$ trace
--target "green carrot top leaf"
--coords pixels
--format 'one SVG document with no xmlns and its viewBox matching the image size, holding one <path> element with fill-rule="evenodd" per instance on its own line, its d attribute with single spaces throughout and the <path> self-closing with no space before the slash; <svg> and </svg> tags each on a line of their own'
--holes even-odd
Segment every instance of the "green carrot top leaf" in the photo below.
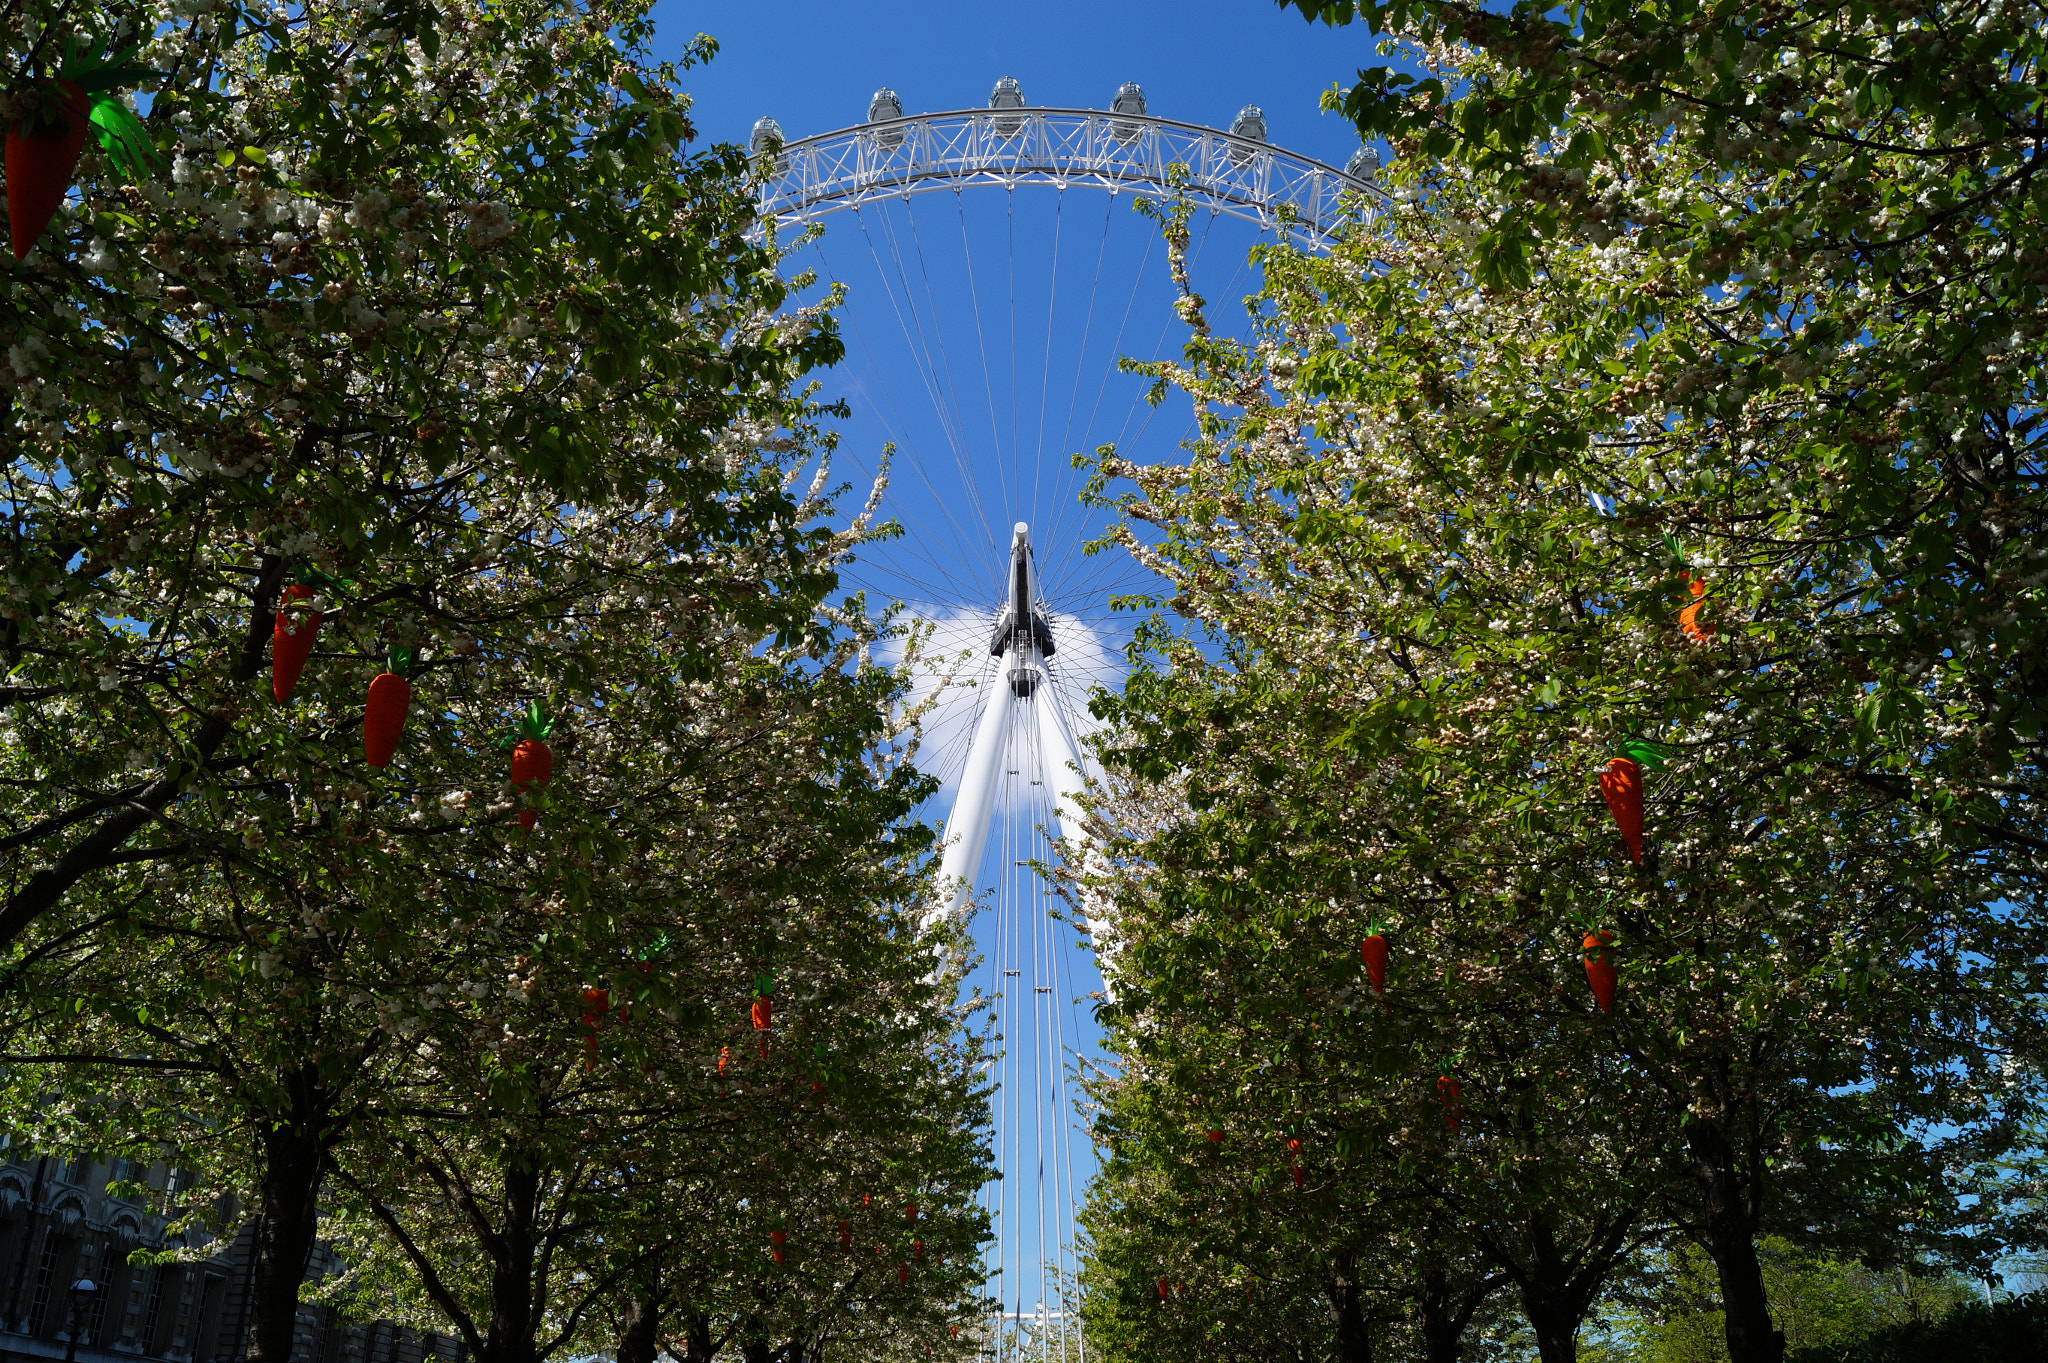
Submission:
<svg viewBox="0 0 2048 1363">
<path fill-rule="evenodd" d="M 1661 745 L 1638 739 L 1629 739 L 1622 744 L 1623 750 L 1629 758 L 1645 769 L 1653 770 L 1662 768 L 1666 763 L 1669 751 Z"/>
<path fill-rule="evenodd" d="M 87 93 L 112 90 L 121 87 L 135 85 L 160 73 L 146 67 L 130 64 L 139 49 L 139 44 L 132 44 L 117 52 L 109 50 L 103 52 L 98 39 L 90 39 L 81 46 L 77 33 L 66 37 L 55 78 L 74 84 Z"/>
<path fill-rule="evenodd" d="M 525 711 L 511 733 L 497 741 L 500 748 L 509 749 L 526 740 L 545 742 L 552 734 L 552 720 L 547 718 L 537 701 L 529 701 Z"/>
<path fill-rule="evenodd" d="M 754 984 L 756 995 L 767 997 L 774 995 L 775 985 L 775 976 L 771 973 L 765 973 L 756 977 Z"/>
<path fill-rule="evenodd" d="M 393 646 L 387 652 L 387 670 L 403 678 L 408 677 L 415 663 L 415 650 L 409 647 Z"/>
</svg>

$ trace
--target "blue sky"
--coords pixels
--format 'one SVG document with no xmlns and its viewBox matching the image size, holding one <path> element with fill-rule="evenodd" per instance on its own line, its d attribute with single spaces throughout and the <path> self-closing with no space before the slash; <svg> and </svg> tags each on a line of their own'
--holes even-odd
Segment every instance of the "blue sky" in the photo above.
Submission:
<svg viewBox="0 0 2048 1363">
<path fill-rule="evenodd" d="M 983 106 L 997 77 L 1014 75 L 1031 105 L 1103 108 L 1123 80 L 1140 82 L 1154 114 L 1223 128 L 1245 102 L 1263 107 L 1273 142 L 1341 166 L 1357 146 L 1356 134 L 1339 117 L 1319 112 L 1319 95 L 1336 81 L 1349 85 L 1357 67 L 1379 63 L 1363 29 L 1331 30 L 1261 0 L 1023 5 L 902 3 L 681 4 L 672 1 L 655 7 L 665 55 L 674 55 L 698 32 L 709 33 L 722 45 L 717 61 L 687 77 L 701 133 L 709 139 L 743 141 L 757 116 L 772 114 L 794 139 L 860 122 L 875 87 L 896 88 L 909 113 Z"/>
</svg>

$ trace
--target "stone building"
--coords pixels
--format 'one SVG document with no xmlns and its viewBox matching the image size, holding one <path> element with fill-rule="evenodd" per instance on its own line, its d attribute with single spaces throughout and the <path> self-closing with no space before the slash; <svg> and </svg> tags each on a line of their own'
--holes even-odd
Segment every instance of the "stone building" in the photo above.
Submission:
<svg viewBox="0 0 2048 1363">
<path fill-rule="evenodd" d="M 118 1160 L 67 1160 L 20 1152 L 0 1140 L 0 1363 L 72 1358 L 78 1363 L 127 1363 L 135 1359 L 159 1359 L 171 1363 L 230 1363 L 244 1355 L 254 1230 L 245 1224 L 235 1239 L 204 1260 L 154 1267 L 131 1266 L 126 1257 L 138 1247 L 164 1248 L 164 1229 L 181 1191 L 182 1171 Z M 301 1307 L 294 1358 L 309 1363 L 463 1363 L 465 1352 L 456 1338 L 419 1332 L 390 1323 L 349 1324 L 326 1306 Z M 148 1184 L 149 1197 L 114 1198 L 105 1189 L 116 1181 Z M 340 1262 L 324 1248 L 316 1250 L 309 1276 L 337 1272 Z M 92 1291 L 73 1289 L 89 1281 Z"/>
</svg>

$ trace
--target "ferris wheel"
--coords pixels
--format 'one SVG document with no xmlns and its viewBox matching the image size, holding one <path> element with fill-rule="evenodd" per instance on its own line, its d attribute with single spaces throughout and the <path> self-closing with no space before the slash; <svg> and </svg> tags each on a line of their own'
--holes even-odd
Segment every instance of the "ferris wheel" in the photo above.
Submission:
<svg viewBox="0 0 2048 1363">
<path fill-rule="evenodd" d="M 1056 837 L 1079 843 L 1078 802 L 1090 776 L 1088 692 L 1116 682 L 1126 620 L 1114 599 L 1154 583 L 1122 554 L 1082 554 L 1106 519 L 1084 507 L 1074 455 L 1111 442 L 1126 452 L 1177 445 L 1193 425 L 1149 402 L 1144 380 L 1118 371 L 1118 358 L 1152 359 L 1177 350 L 1173 297 L 1157 226 L 1129 209 L 1183 194 L 1203 216 L 1188 264 L 1207 296 L 1224 301 L 1248 274 L 1250 245 L 1282 236 L 1311 251 L 1377 210 L 1376 154 L 1362 147 L 1342 170 L 1270 146 L 1261 110 L 1245 105 L 1227 132 L 1151 115 L 1137 83 L 1121 85 L 1107 110 L 1027 107 L 1018 81 L 998 79 L 985 108 L 907 116 L 895 91 L 877 90 L 860 125 L 791 142 L 767 116 L 753 127 L 761 219 L 786 237 L 826 218 L 826 230 L 791 259 L 819 292 L 840 285 L 848 361 L 827 384 L 849 410 L 841 458 L 863 473 L 883 471 L 871 451 L 894 448 L 885 511 L 905 534 L 852 566 L 849 584 L 906 604 L 934 638 L 934 712 L 919 765 L 944 780 L 947 815 L 938 912 L 980 907 L 974 930 L 982 961 L 968 983 L 984 997 L 993 1068 L 994 1149 L 1001 1178 L 983 1190 L 995 1235 L 986 1262 L 993 1302 L 985 1347 L 992 1358 L 1086 1363 L 1078 1328 L 1069 1324 L 1077 1212 L 1095 1163 L 1074 1081 L 1098 1054 L 1092 1002 L 1102 990 L 1087 920 L 1061 907 L 1039 869 L 1057 863 Z"/>
</svg>

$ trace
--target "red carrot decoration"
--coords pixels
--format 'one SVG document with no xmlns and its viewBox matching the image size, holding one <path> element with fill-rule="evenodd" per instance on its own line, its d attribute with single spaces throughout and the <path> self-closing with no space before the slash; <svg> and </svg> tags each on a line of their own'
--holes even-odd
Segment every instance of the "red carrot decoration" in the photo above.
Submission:
<svg viewBox="0 0 2048 1363">
<path fill-rule="evenodd" d="M 156 150 L 142 124 L 111 89 L 154 74 L 142 68 L 123 66 L 134 53 L 134 46 L 105 60 L 80 54 L 75 35 L 66 38 L 63 57 L 55 78 L 36 82 L 43 101 L 36 113 L 9 126 L 5 141 L 6 192 L 11 243 L 16 260 L 24 259 L 48 226 L 69 189 L 86 136 L 92 133 L 114 164 L 138 182 L 158 161 Z"/>
<path fill-rule="evenodd" d="M 389 670 L 372 679 L 367 696 L 363 726 L 365 760 L 370 765 L 381 769 L 389 765 L 405 721 L 410 699 L 410 684 L 402 674 L 410 665 L 411 649 L 394 647 L 389 654 Z"/>
<path fill-rule="evenodd" d="M 1388 944 L 1384 935 L 1376 932 L 1362 940 L 1360 951 L 1361 957 L 1366 966 L 1369 984 L 1375 994 L 1382 997 L 1385 993 L 1386 971 L 1388 959 Z"/>
<path fill-rule="evenodd" d="M 899 1283 L 907 1284 L 909 1275 L 909 1268 L 907 1263 L 899 1262 Z"/>
<path fill-rule="evenodd" d="M 717 1064 L 717 1072 L 722 1076 L 726 1071 L 730 1054 L 729 1047 L 722 1046 Z"/>
<path fill-rule="evenodd" d="M 1169 1290 L 1169 1283 L 1166 1278 L 1162 1278 L 1158 1281 L 1157 1288 L 1160 1300 L 1162 1304 L 1168 1300 Z"/>
<path fill-rule="evenodd" d="M 606 1020 L 609 1010 L 609 992 L 601 988 L 586 987 L 580 992 L 583 1009 L 580 1021 L 586 1030 L 585 1040 L 586 1068 L 594 1064 L 598 1048 L 597 1028 Z"/>
<path fill-rule="evenodd" d="M 1456 1077 L 1446 1074 L 1440 1076 L 1437 1082 L 1438 1098 L 1444 1107 L 1447 1125 L 1454 1133 L 1461 1129 L 1462 1116 L 1461 1089 Z"/>
<path fill-rule="evenodd" d="M 1213 1144 L 1220 1144 L 1224 1138 L 1224 1133 L 1219 1129 L 1211 1128 L 1206 1131 L 1207 1139 Z"/>
<path fill-rule="evenodd" d="M 1640 770 L 1633 760 L 1624 757 L 1611 759 L 1599 777 L 1599 787 L 1626 845 L 1632 861 L 1639 865 L 1642 857 L 1643 793 Z"/>
<path fill-rule="evenodd" d="M 322 623 L 322 612 L 297 606 L 316 596 L 316 587 L 295 583 L 284 588 L 274 621 L 272 659 L 272 687 L 275 700 L 281 703 L 287 701 L 299 680 Z"/>
<path fill-rule="evenodd" d="M 1602 929 L 1597 932 L 1585 935 L 1582 942 L 1585 972 L 1595 1000 L 1603 1014 L 1611 1012 L 1618 976 L 1618 968 L 1612 957 L 1613 932 Z"/>
<path fill-rule="evenodd" d="M 914 1225 L 918 1218 L 918 1205 L 914 1202 L 906 1204 L 906 1215 L 909 1222 Z"/>
<path fill-rule="evenodd" d="M 551 779 L 553 767 L 553 754 L 546 742 L 552 731 L 552 723 L 545 718 L 537 701 L 529 701 L 526 711 L 512 735 L 501 741 L 501 746 L 511 747 L 511 781 L 515 794 L 523 796 L 548 784 Z M 530 831 L 538 818 L 532 808 L 522 808 L 517 816 L 521 827 Z"/>
<path fill-rule="evenodd" d="M 921 1239 L 913 1239 L 913 1258 L 921 1261 L 923 1248 Z"/>
<path fill-rule="evenodd" d="M 1681 631 L 1696 642 L 1705 642 L 1715 634 L 1715 628 L 1711 625 L 1700 625 L 1697 620 L 1701 600 L 1705 594 L 1706 586 L 1705 580 L 1699 573 L 1688 570 L 1686 580 L 1691 599 L 1680 611 L 1679 620 Z"/>
<path fill-rule="evenodd" d="M 770 1231 L 768 1236 L 771 1246 L 773 1261 L 778 1265 L 784 1263 L 785 1258 L 784 1247 L 786 1239 L 786 1233 L 779 1229 Z"/>
<path fill-rule="evenodd" d="M 1290 1171 L 1295 1186 L 1299 1189 L 1304 1185 L 1304 1171 L 1298 1159 L 1303 1142 L 1297 1137 L 1290 1136 L 1285 1143 L 1290 1157 Z"/>
<path fill-rule="evenodd" d="M 773 1001 L 774 979 L 772 974 L 764 974 L 755 980 L 755 997 L 750 1008 L 751 1023 L 756 1031 L 764 1033 L 770 1029 L 773 1016 Z M 768 1056 L 768 1042 L 764 1034 L 759 1040 L 760 1055 L 764 1061 Z"/>
<path fill-rule="evenodd" d="M 853 1246 L 850 1225 L 847 1221 L 839 1221 L 838 1226 L 838 1231 L 843 1251 L 850 1253 Z"/>
<path fill-rule="evenodd" d="M 1642 859 L 1644 808 L 1642 773 L 1644 769 L 1657 769 L 1664 764 L 1664 752 L 1659 746 L 1639 740 L 1629 740 L 1622 745 L 1627 756 L 1611 759 L 1599 777 L 1599 786 L 1634 863 L 1640 865 Z"/>
</svg>

